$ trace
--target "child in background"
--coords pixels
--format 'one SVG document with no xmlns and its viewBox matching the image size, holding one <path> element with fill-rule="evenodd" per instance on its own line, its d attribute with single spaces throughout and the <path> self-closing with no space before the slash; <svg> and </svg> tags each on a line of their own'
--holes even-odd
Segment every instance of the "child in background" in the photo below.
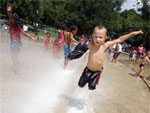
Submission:
<svg viewBox="0 0 150 113">
<path fill-rule="evenodd" d="M 58 53 L 58 47 L 57 42 L 57 38 L 56 38 L 53 43 L 53 56 L 56 57 L 57 57 Z"/>
<path fill-rule="evenodd" d="M 135 63 L 136 59 L 136 56 L 137 52 L 135 48 L 133 48 L 132 53 L 132 55 L 130 59 L 130 63 Z"/>
<path fill-rule="evenodd" d="M 107 58 L 110 59 L 112 51 L 112 46 L 110 46 L 109 48 L 108 46 L 107 53 L 108 53 Z"/>
<path fill-rule="evenodd" d="M 74 35 L 77 33 L 78 29 L 76 26 L 72 26 L 71 28 L 71 32 L 68 33 L 64 40 L 65 43 L 64 48 L 65 61 L 64 62 L 64 70 L 68 64 L 69 60 L 67 56 L 68 56 L 68 54 L 72 51 L 71 48 L 71 47 L 73 43 L 74 42 L 78 43 L 79 42 L 75 40 Z"/>
<path fill-rule="evenodd" d="M 139 79 L 143 71 L 144 67 L 146 63 L 150 63 L 150 50 L 149 50 L 146 52 L 146 56 L 143 61 L 140 65 L 140 70 L 137 75 L 138 80 Z"/>
<path fill-rule="evenodd" d="M 57 38 L 56 38 L 53 44 L 53 53 L 54 57 L 59 58 L 60 56 L 60 54 L 64 47 L 64 38 L 62 38 L 62 35 L 61 37 L 60 32 Z"/>
<path fill-rule="evenodd" d="M 46 34 L 45 45 L 46 49 L 48 49 L 48 47 L 50 40 L 50 33 L 48 31 Z"/>
<path fill-rule="evenodd" d="M 53 47 L 53 55 L 57 58 L 59 58 L 61 52 L 64 47 L 64 41 L 67 35 L 67 27 L 64 27 L 64 30 L 61 30 L 59 34 L 58 32 L 58 37 L 54 40 Z"/>
<path fill-rule="evenodd" d="M 86 39 L 84 35 L 85 34 L 83 34 L 80 39 L 81 44 L 83 44 L 84 43 Z"/>
<path fill-rule="evenodd" d="M 119 48 L 118 44 L 114 44 L 113 46 L 114 50 L 113 53 L 113 57 L 112 62 L 115 62 L 116 64 L 117 60 L 117 59 L 120 54 L 119 51 L 118 53 Z"/>
<path fill-rule="evenodd" d="M 141 59 L 141 58 L 143 55 L 144 48 L 142 43 L 138 48 L 137 53 L 136 62 L 139 63 Z"/>
<path fill-rule="evenodd" d="M 35 33 L 35 41 L 36 43 L 39 39 L 39 37 L 38 33 Z"/>
</svg>

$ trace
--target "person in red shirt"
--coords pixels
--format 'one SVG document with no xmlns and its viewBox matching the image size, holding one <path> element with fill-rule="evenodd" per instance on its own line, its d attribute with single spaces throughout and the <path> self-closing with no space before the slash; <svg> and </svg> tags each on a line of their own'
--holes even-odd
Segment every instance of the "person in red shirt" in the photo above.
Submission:
<svg viewBox="0 0 150 113">
<path fill-rule="evenodd" d="M 13 66 L 12 68 L 15 73 L 17 73 L 19 70 L 19 61 L 18 57 L 21 49 L 22 44 L 21 39 L 21 33 L 27 37 L 33 40 L 35 40 L 34 37 L 31 36 L 25 32 L 24 31 L 21 27 L 19 23 L 18 24 L 19 18 L 18 14 L 14 13 L 12 13 L 12 6 L 8 6 L 7 4 L 7 11 L 10 22 L 9 28 L 10 36 L 11 43 L 10 46 L 11 53 L 13 62 Z"/>
<path fill-rule="evenodd" d="M 66 27 L 64 27 L 63 31 L 62 29 L 60 33 L 58 33 L 58 36 L 55 40 L 53 44 L 53 53 L 54 57 L 60 58 L 59 57 L 61 52 L 64 47 L 64 41 L 68 33 L 68 28 Z"/>
<path fill-rule="evenodd" d="M 64 35 L 64 31 L 66 30 L 62 30 L 59 34 L 59 35 L 64 41 L 65 36 Z"/>
<path fill-rule="evenodd" d="M 55 57 L 59 58 L 60 54 L 63 49 L 64 45 L 64 38 L 63 34 L 59 33 L 57 38 L 55 40 L 53 44 L 53 53 Z"/>
<path fill-rule="evenodd" d="M 65 47 L 64 46 L 64 39 L 65 37 L 63 33 L 60 33 L 58 36 L 57 41 L 57 45 L 61 48 Z"/>
<path fill-rule="evenodd" d="M 48 49 L 48 47 L 50 40 L 50 33 L 48 31 L 46 34 L 45 45 L 46 49 Z"/>
<path fill-rule="evenodd" d="M 53 46 L 53 53 L 54 57 L 57 57 L 58 50 L 57 39 L 57 37 L 54 41 Z"/>
<path fill-rule="evenodd" d="M 80 39 L 81 44 L 83 44 L 85 41 L 86 40 L 84 34 L 83 34 Z"/>
<path fill-rule="evenodd" d="M 64 27 L 64 30 L 60 30 L 62 31 L 58 34 L 57 43 L 59 46 L 59 47 L 63 47 L 64 45 L 64 41 L 68 32 L 68 28 L 66 27 Z"/>
</svg>

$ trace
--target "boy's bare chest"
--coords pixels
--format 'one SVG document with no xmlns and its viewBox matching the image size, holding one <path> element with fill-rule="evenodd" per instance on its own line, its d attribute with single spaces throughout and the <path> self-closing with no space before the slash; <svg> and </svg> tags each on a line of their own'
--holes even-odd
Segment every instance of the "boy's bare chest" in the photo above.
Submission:
<svg viewBox="0 0 150 113">
<path fill-rule="evenodd" d="M 101 54 L 105 54 L 105 50 L 103 46 L 102 47 L 96 48 L 94 47 L 90 48 L 91 55 L 92 54 L 96 54 L 94 55 Z"/>
<path fill-rule="evenodd" d="M 105 55 L 105 52 L 103 47 L 102 47 L 98 49 L 92 48 L 91 50 L 90 48 L 90 52 L 89 56 L 95 59 L 103 59 Z"/>
</svg>

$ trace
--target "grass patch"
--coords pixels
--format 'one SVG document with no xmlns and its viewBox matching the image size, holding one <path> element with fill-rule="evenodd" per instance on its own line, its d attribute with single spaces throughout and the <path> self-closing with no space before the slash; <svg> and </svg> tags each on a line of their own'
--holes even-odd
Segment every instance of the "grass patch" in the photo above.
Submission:
<svg viewBox="0 0 150 113">
<path fill-rule="evenodd" d="M 29 29 L 29 31 L 33 33 L 33 34 L 38 33 L 38 35 L 45 37 L 46 37 L 44 30 L 44 29 L 38 29 L 37 27 L 37 29 L 32 26 L 33 25 L 28 25 Z M 54 28 L 50 27 L 47 27 L 46 30 L 50 32 L 51 33 L 50 37 L 54 38 L 58 37 L 58 30 Z M 44 28 L 45 28 L 45 27 L 44 26 Z"/>
</svg>

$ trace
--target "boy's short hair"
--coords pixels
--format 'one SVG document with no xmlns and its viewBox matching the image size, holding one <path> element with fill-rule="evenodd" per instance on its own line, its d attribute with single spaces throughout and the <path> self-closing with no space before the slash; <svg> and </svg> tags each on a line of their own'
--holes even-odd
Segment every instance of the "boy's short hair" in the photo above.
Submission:
<svg viewBox="0 0 150 113">
<path fill-rule="evenodd" d="M 97 25 L 94 29 L 93 34 L 96 30 L 100 30 L 104 29 L 107 36 L 107 30 L 104 26 L 100 25 L 98 27 Z"/>
<path fill-rule="evenodd" d="M 73 25 L 71 28 L 71 31 L 78 29 L 77 26 Z"/>
</svg>

